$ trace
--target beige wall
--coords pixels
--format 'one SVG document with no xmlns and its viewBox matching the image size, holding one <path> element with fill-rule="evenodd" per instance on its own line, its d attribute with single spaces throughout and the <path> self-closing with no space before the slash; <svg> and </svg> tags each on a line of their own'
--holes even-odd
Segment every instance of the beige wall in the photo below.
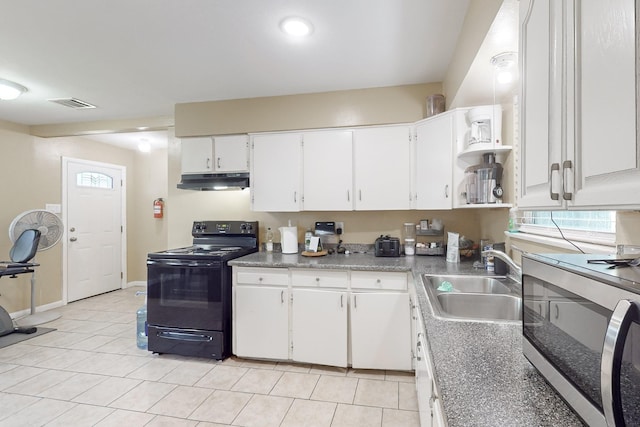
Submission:
<svg viewBox="0 0 640 427">
<path fill-rule="evenodd" d="M 197 136 L 305 129 L 413 122 L 424 118 L 426 113 L 426 98 L 433 93 L 441 93 L 442 89 L 440 82 L 423 84 L 297 95 L 177 104 L 175 108 L 175 133 L 177 137 Z"/>
<path fill-rule="evenodd" d="M 502 0 L 471 0 L 463 23 L 462 30 L 455 51 L 443 82 L 443 87 L 448 109 L 452 104 L 456 107 L 463 107 L 466 105 L 458 105 L 454 103 L 459 90 L 491 26 L 503 2 Z"/>
<path fill-rule="evenodd" d="M 131 201 L 128 220 L 128 281 L 146 281 L 146 259 L 149 252 L 163 250 L 168 248 L 168 218 L 170 203 L 168 203 L 168 153 L 166 148 L 153 150 L 149 153 L 134 152 L 134 166 L 130 174 L 133 180 L 129 182 L 129 188 L 135 194 Z M 153 201 L 157 198 L 164 198 L 166 206 L 164 218 L 160 219 L 153 218 Z"/>
<path fill-rule="evenodd" d="M 166 196 L 167 184 L 167 160 L 166 151 L 145 155 L 88 140 L 80 137 L 65 137 L 44 139 L 26 134 L 26 127 L 0 122 L 0 148 L 4 154 L 0 158 L 0 178 L 3 183 L 0 193 L 3 206 L 0 212 L 0 258 L 7 259 L 11 244 L 6 231 L 14 217 L 24 211 L 32 209 L 43 209 L 47 203 L 61 204 L 61 157 L 70 157 L 126 166 L 127 172 L 127 210 L 128 270 L 129 280 L 146 280 L 144 260 L 148 251 L 166 247 L 167 223 L 162 220 L 153 220 L 151 207 L 153 198 Z M 38 253 L 36 259 L 41 265 L 37 271 L 37 306 L 52 303 L 62 300 L 62 243 L 51 249 Z M 4 277 L 0 280 L 0 305 L 13 312 L 28 308 L 30 304 L 30 275 L 22 275 L 15 279 Z"/>
</svg>

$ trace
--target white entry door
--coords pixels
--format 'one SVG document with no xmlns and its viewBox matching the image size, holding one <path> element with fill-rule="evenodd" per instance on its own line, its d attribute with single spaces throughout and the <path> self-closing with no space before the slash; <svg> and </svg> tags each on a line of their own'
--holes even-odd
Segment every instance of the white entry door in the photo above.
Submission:
<svg viewBox="0 0 640 427">
<path fill-rule="evenodd" d="M 124 196 L 123 183 L 125 168 L 121 166 L 64 158 L 62 170 L 66 170 L 65 199 L 63 196 L 66 231 L 65 236 L 67 303 L 121 288 L 123 279 L 123 216 Z"/>
</svg>

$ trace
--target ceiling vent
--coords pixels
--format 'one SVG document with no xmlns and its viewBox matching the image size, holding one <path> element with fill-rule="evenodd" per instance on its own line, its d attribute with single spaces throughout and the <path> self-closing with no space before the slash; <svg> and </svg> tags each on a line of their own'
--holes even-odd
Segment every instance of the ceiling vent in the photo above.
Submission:
<svg viewBox="0 0 640 427">
<path fill-rule="evenodd" d="M 71 108 L 76 109 L 91 109 L 96 108 L 96 106 L 80 100 L 73 98 L 59 98 L 55 99 L 49 99 L 49 101 Z"/>
</svg>

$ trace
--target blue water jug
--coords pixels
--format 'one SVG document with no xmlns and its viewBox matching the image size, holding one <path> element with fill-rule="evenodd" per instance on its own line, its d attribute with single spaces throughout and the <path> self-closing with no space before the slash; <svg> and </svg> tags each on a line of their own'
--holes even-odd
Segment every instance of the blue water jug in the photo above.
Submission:
<svg viewBox="0 0 640 427">
<path fill-rule="evenodd" d="M 145 304 L 139 308 L 136 312 L 137 326 L 136 341 L 137 347 L 144 350 L 148 349 L 147 321 L 147 305 L 145 300 Z M 146 295 L 146 292 L 136 292 L 136 296 L 139 295 Z"/>
</svg>

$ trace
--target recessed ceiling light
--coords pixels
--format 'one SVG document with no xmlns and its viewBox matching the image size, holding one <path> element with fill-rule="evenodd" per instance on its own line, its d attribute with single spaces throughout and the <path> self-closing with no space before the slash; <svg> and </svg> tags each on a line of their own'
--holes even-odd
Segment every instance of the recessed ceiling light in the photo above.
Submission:
<svg viewBox="0 0 640 427">
<path fill-rule="evenodd" d="M 298 17 L 288 17 L 283 20 L 280 25 L 281 30 L 289 35 L 297 37 L 303 37 L 311 34 L 313 28 L 310 22 L 305 19 Z"/>
<path fill-rule="evenodd" d="M 17 98 L 23 93 L 27 91 L 27 88 L 17 83 L 4 79 L 0 79 L 0 100 L 12 100 Z"/>
<path fill-rule="evenodd" d="M 149 142 L 147 141 L 149 140 L 142 138 L 144 139 L 141 139 L 138 145 L 138 150 L 141 152 L 146 153 L 150 152 L 151 147 Z"/>
</svg>

